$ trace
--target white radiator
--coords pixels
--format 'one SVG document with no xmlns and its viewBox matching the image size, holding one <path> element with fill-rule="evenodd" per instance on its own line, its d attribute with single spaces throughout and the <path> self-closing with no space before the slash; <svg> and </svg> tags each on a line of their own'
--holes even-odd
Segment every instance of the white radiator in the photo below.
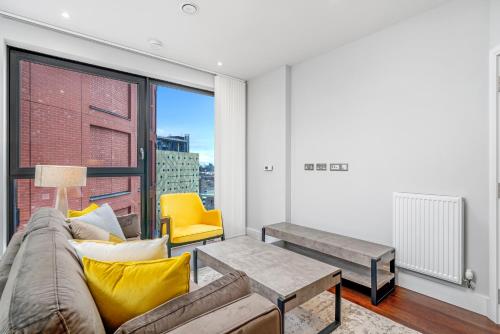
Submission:
<svg viewBox="0 0 500 334">
<path fill-rule="evenodd" d="M 464 260 L 464 209 L 462 197 L 455 197 L 401 193 L 393 193 L 393 242 L 396 249 L 396 266 L 459 284 L 462 284 Z"/>
</svg>

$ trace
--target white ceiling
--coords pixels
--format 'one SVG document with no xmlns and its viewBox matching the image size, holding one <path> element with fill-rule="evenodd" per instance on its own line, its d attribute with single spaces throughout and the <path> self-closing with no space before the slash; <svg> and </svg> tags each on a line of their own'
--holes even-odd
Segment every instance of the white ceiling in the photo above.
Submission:
<svg viewBox="0 0 500 334">
<path fill-rule="evenodd" d="M 0 0 L 0 10 L 8 12 L 133 48 L 153 53 L 201 68 L 245 79 L 253 77 L 284 64 L 293 64 L 364 36 L 439 5 L 446 0 L 192 0 L 200 7 L 197 15 L 187 15 L 181 12 L 180 6 L 190 0 L 84 0 Z M 162 41 L 164 47 L 160 50 L 151 50 L 148 40 L 152 38 Z M 60 14 L 66 10 L 70 15 L 70 19 L 64 19 Z M 222 67 L 217 66 L 218 61 L 224 62 Z"/>
</svg>

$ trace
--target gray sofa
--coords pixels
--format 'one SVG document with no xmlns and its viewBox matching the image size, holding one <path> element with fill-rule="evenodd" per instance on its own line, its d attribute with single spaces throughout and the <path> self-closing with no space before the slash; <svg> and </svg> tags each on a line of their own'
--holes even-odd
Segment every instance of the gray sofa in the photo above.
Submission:
<svg viewBox="0 0 500 334">
<path fill-rule="evenodd" d="M 97 307 L 87 287 L 80 262 L 67 240 L 72 237 L 62 214 L 53 209 L 44 208 L 37 211 L 32 217 L 25 230 L 14 235 L 5 253 L 0 261 L 0 333 L 106 333 Z M 130 320 L 117 329 L 115 333 L 174 333 L 178 334 L 197 333 L 205 334 L 212 333 L 280 333 L 281 327 L 279 311 L 272 303 L 260 296 L 250 292 L 248 279 L 243 272 L 232 272 L 206 286 L 171 300 L 144 314 Z"/>
</svg>

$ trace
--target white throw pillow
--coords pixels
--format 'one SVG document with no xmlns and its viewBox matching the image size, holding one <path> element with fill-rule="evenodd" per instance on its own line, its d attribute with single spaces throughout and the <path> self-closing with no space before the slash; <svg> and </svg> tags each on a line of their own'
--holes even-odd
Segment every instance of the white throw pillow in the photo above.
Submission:
<svg viewBox="0 0 500 334">
<path fill-rule="evenodd" d="M 69 240 L 70 244 L 74 247 L 80 259 L 86 257 L 101 261 L 112 261 L 116 262 L 137 261 L 146 261 L 167 258 L 167 251 L 166 244 L 169 236 L 164 236 L 163 238 L 116 243 L 104 241 L 86 240 Z"/>
<path fill-rule="evenodd" d="M 123 240 L 127 240 L 121 228 L 117 218 L 112 208 L 107 203 L 100 206 L 100 207 L 89 213 L 81 216 L 72 218 L 68 218 L 68 222 L 78 221 L 87 223 L 95 226 L 113 234 Z"/>
</svg>

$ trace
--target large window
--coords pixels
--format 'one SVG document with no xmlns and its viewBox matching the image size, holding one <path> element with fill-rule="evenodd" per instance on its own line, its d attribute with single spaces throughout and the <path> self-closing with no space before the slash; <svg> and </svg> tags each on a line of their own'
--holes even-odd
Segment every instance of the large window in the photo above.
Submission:
<svg viewBox="0 0 500 334">
<path fill-rule="evenodd" d="M 56 189 L 34 187 L 35 166 L 40 164 L 84 166 L 88 168 L 87 187 L 68 190 L 69 208 L 79 210 L 93 203 L 109 203 L 118 215 L 136 213 L 140 216 L 143 237 L 158 236 L 159 226 L 158 203 L 160 195 L 165 193 L 198 192 L 207 210 L 214 207 L 214 93 L 154 80 L 147 78 L 11 48 L 9 52 L 9 174 L 9 237 L 18 229 L 23 227 L 37 208 L 54 206 Z"/>
<path fill-rule="evenodd" d="M 88 177 L 87 187 L 72 190 L 68 193 L 70 209 L 81 209 L 93 202 L 110 204 L 117 214 L 138 213 L 145 222 L 145 168 L 144 153 L 146 141 L 146 105 L 140 101 L 146 101 L 146 79 L 131 75 L 13 49 L 10 49 L 9 90 L 9 176 L 10 194 L 9 199 L 10 235 L 25 224 L 34 210 L 40 207 L 54 205 L 55 189 L 34 187 L 34 166 L 42 164 L 88 166 Z"/>
<path fill-rule="evenodd" d="M 156 229 L 159 223 L 159 199 L 162 194 L 191 192 L 198 193 L 206 209 L 214 209 L 214 100 L 213 93 L 159 82 L 155 82 L 150 85 L 151 99 L 151 114 L 155 121 L 151 124 L 156 137 L 155 167 L 156 205 Z"/>
</svg>

